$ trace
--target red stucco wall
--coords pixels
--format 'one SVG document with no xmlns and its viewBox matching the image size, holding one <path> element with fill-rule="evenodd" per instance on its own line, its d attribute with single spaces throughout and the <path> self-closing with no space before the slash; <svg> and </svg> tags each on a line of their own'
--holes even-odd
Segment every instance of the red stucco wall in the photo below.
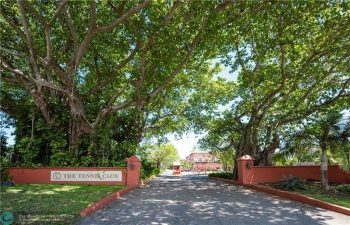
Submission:
<svg viewBox="0 0 350 225">
<path fill-rule="evenodd" d="M 267 182 L 271 182 L 278 181 L 283 179 L 283 175 L 289 176 L 290 174 L 294 176 L 302 179 L 319 180 L 321 179 L 320 166 L 266 166 L 264 167 L 254 167 L 254 183 Z M 350 183 L 350 175 L 343 171 L 337 166 L 328 166 L 328 181 L 336 183 Z"/>
<path fill-rule="evenodd" d="M 71 168 L 49 167 L 37 168 L 33 168 L 11 167 L 10 172 L 13 176 L 14 183 L 23 184 L 41 184 L 45 183 L 50 184 L 97 184 L 120 185 L 126 185 L 126 168 L 114 168 L 108 167 L 104 168 L 98 167 L 81 167 Z M 122 181 L 101 181 L 97 182 L 91 181 L 50 181 L 51 175 L 51 171 L 122 171 Z"/>
<path fill-rule="evenodd" d="M 137 186 L 141 185 L 140 175 L 141 169 L 141 160 L 136 156 L 131 156 L 127 161 L 127 167 L 121 167 L 117 168 L 109 167 L 78 167 L 74 168 L 62 167 L 50 167 L 34 168 L 30 168 L 14 167 L 10 168 L 10 172 L 13 176 L 14 183 L 23 184 L 44 184 L 42 183 L 51 184 L 97 184 L 116 185 L 120 185 Z M 51 181 L 51 171 L 121 171 L 122 177 L 121 181 Z"/>
<path fill-rule="evenodd" d="M 321 180 L 320 166 L 265 166 L 259 167 L 251 166 L 249 169 L 247 165 L 249 162 L 252 166 L 254 163 L 254 158 L 246 155 L 237 159 L 238 167 L 238 182 L 242 184 L 253 184 L 265 182 L 274 182 L 279 181 L 283 179 L 283 175 L 287 176 L 292 175 L 297 178 L 313 180 Z M 343 171 L 337 166 L 328 166 L 328 182 L 339 183 L 350 183 L 350 174 Z"/>
</svg>

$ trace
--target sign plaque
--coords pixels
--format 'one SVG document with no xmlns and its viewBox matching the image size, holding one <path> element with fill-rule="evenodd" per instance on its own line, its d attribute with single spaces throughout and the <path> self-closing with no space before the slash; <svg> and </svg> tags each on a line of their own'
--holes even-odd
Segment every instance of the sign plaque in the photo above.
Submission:
<svg viewBox="0 0 350 225">
<path fill-rule="evenodd" d="M 101 181 L 101 182 L 106 181 L 122 181 L 122 172 L 120 171 L 51 171 L 51 176 L 50 180 L 53 181 L 88 181 L 86 182 L 92 181 L 96 182 Z"/>
</svg>

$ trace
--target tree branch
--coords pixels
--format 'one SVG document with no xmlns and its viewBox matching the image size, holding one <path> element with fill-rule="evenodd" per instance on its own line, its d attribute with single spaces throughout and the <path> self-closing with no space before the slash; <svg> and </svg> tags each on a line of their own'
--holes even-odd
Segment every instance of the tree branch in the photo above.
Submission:
<svg viewBox="0 0 350 225">
<path fill-rule="evenodd" d="M 301 103 L 299 102 L 304 102 L 312 93 L 312 92 L 317 86 L 317 84 L 327 79 L 332 73 L 333 72 L 329 72 L 319 81 L 314 83 L 307 91 L 294 106 L 295 108 Z M 334 66 L 333 68 L 330 70 L 333 70 Z"/>
<path fill-rule="evenodd" d="M 116 99 L 117 98 L 121 95 L 127 90 L 128 86 L 125 87 L 120 90 L 115 94 L 111 97 L 107 104 L 108 107 L 112 105 Z"/>
<path fill-rule="evenodd" d="M 78 52 L 78 48 L 79 48 L 78 44 L 76 31 L 73 24 L 71 17 L 67 9 L 67 6 L 66 8 L 64 4 L 63 7 L 62 7 L 64 11 L 63 12 L 69 29 L 72 37 L 74 48 L 73 54 L 69 64 L 68 67 L 70 67 L 74 64 L 77 52 Z"/>
<path fill-rule="evenodd" d="M 83 56 L 87 50 L 89 44 L 94 34 L 97 33 L 97 29 L 96 18 L 97 20 L 96 11 L 96 3 L 95 1 L 91 1 L 90 4 L 90 13 L 91 11 L 90 20 L 90 24 L 87 33 L 84 38 L 82 42 L 77 50 L 77 52 L 75 56 L 74 65 L 74 71 L 71 67 L 70 75 L 77 70 L 77 69 L 80 64 L 83 57 Z"/>
<path fill-rule="evenodd" d="M 20 30 L 18 25 L 14 24 L 12 20 L 7 16 L 6 12 L 4 12 L 2 11 L 2 7 L 0 7 L 0 12 L 1 14 L 5 19 L 8 24 L 10 24 L 10 25 L 23 40 L 24 41 L 26 41 L 26 37 L 24 33 Z"/>
<path fill-rule="evenodd" d="M 7 82 L 13 85 L 19 85 L 20 88 L 22 88 L 21 85 L 29 87 L 29 83 L 26 83 L 22 82 L 22 79 L 18 79 L 10 78 L 6 76 L 5 77 L 3 72 L 0 73 L 1 74 L 1 78 L 2 80 Z"/>
<path fill-rule="evenodd" d="M 90 2 L 90 10 L 91 14 L 90 21 L 89 29 L 95 30 L 93 29 L 97 28 L 97 23 L 96 25 L 97 20 L 96 9 L 96 3 L 94 0 Z"/>
<path fill-rule="evenodd" d="M 34 15 L 37 18 L 44 28 L 46 41 L 46 45 L 47 51 L 46 58 L 50 60 L 51 59 L 52 49 L 52 45 L 50 33 L 50 28 L 43 17 L 41 16 L 33 6 L 33 5 L 26 1 L 23 1 L 26 6 Z"/>
<path fill-rule="evenodd" d="M 278 88 L 273 91 L 266 97 L 264 99 L 261 104 L 259 104 L 256 111 L 257 111 L 258 114 L 259 112 L 262 108 L 266 108 L 263 111 L 263 113 L 261 115 L 260 121 L 265 117 L 267 112 L 269 108 L 271 108 L 274 102 L 276 102 L 272 100 L 282 91 L 285 86 L 286 80 L 287 80 L 287 76 L 285 72 L 285 61 L 286 63 L 285 53 L 284 44 L 280 44 L 281 56 L 281 64 L 280 68 L 282 77 L 283 78 Z"/>
<path fill-rule="evenodd" d="M 70 87 L 72 84 L 73 79 L 70 79 L 62 68 L 56 63 L 51 60 L 45 60 L 45 65 L 48 66 L 56 72 L 61 78 L 62 83 L 67 87 Z"/>
<path fill-rule="evenodd" d="M 34 101 L 36 105 L 41 111 L 46 120 L 50 126 L 54 125 L 55 119 L 52 118 L 50 114 L 50 112 L 48 108 L 48 105 L 46 104 L 47 100 L 46 101 L 42 91 L 37 90 L 33 89 L 30 92 L 35 101 Z"/>
<path fill-rule="evenodd" d="M 140 103 L 135 101 L 128 101 L 119 104 L 115 106 L 108 106 L 102 109 L 98 114 L 95 120 L 92 124 L 92 128 L 93 127 L 100 123 L 101 119 L 106 116 L 110 114 L 111 112 L 115 112 L 122 109 L 132 106 L 137 106 L 141 104 L 145 105 L 143 104 L 147 103 L 144 101 Z"/>
<path fill-rule="evenodd" d="M 153 91 L 151 93 L 149 96 L 150 96 L 150 101 L 170 83 L 180 72 L 190 59 L 193 53 L 195 48 L 199 42 L 201 33 L 205 30 L 207 20 L 202 25 L 196 36 L 192 42 L 188 51 L 185 57 L 182 61 L 177 67 L 174 71 L 167 79 L 163 84 Z"/>
<path fill-rule="evenodd" d="M 125 13 L 119 18 L 112 23 L 111 24 L 100 27 L 97 28 L 96 33 L 106 32 L 110 31 L 120 24 L 128 19 L 133 15 L 141 10 L 147 6 L 153 1 L 149 0 L 145 0 L 145 1 L 135 7 L 131 9 Z"/>
<path fill-rule="evenodd" d="M 22 52 L 14 52 L 0 46 L 0 50 L 4 52 L 8 53 L 14 56 L 20 57 L 24 58 L 22 57 L 26 57 L 26 54 Z"/>
<path fill-rule="evenodd" d="M 329 105 L 333 103 L 341 98 L 348 98 L 350 97 L 350 93 L 344 93 L 347 87 L 348 88 L 349 88 L 350 82 L 350 78 L 348 78 L 344 83 L 341 89 L 337 95 L 333 98 L 326 101 L 318 105 L 313 106 L 302 115 L 279 121 L 277 124 L 280 126 L 281 125 L 297 121 L 301 120 L 314 113 L 321 108 L 325 106 Z"/>
<path fill-rule="evenodd" d="M 234 2 L 234 0 L 225 0 L 223 4 L 218 4 L 220 5 L 216 7 L 214 11 L 214 13 L 217 13 L 222 11 L 228 7 L 228 6 Z"/>
<path fill-rule="evenodd" d="M 13 73 L 18 77 L 23 80 L 25 80 L 25 82 L 32 83 L 33 85 L 33 81 L 32 78 L 26 76 L 19 70 L 15 68 L 1 55 L 0 54 L 1 63 L 1 67 Z"/>
<path fill-rule="evenodd" d="M 17 0 L 17 4 L 22 18 L 22 22 L 24 30 L 26 37 L 27 43 L 29 48 L 30 56 L 31 54 L 30 60 L 31 64 L 33 67 L 35 76 L 38 77 L 40 76 L 39 71 L 39 69 L 36 60 L 36 53 L 33 46 L 33 41 L 30 30 L 29 29 L 29 24 L 28 19 L 25 14 L 24 8 L 21 0 Z"/>
<path fill-rule="evenodd" d="M 48 25 L 51 26 L 57 16 L 58 16 L 62 9 L 64 9 L 66 5 L 69 1 L 70 0 L 63 0 L 57 9 L 52 19 L 50 20 Z"/>
<path fill-rule="evenodd" d="M 117 64 L 114 70 L 119 70 L 122 68 L 133 59 L 135 55 L 139 49 L 139 43 L 137 43 L 135 47 L 131 52 L 129 56 L 122 61 L 123 62 L 117 63 Z M 114 79 L 115 79 L 115 75 L 114 77 L 115 72 L 113 70 L 113 74 L 110 76 L 103 82 L 96 86 L 91 89 L 90 90 L 88 93 L 90 95 L 96 92 L 107 85 L 108 84 Z"/>
</svg>

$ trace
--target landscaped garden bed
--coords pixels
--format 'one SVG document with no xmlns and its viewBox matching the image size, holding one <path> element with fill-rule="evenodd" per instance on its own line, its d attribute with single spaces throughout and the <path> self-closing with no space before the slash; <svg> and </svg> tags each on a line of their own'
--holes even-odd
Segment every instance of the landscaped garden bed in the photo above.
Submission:
<svg viewBox="0 0 350 225">
<path fill-rule="evenodd" d="M 287 189 L 283 181 L 267 183 L 260 183 L 257 185 L 267 187 L 279 190 L 287 191 L 320 200 L 326 202 L 345 207 L 350 209 L 350 184 L 341 184 L 329 183 L 329 191 L 323 191 L 321 187 L 321 181 L 315 181 L 307 180 L 302 182 L 304 182 L 305 188 L 295 188 Z"/>
<path fill-rule="evenodd" d="M 6 211 L 12 213 L 14 216 L 14 224 L 29 224 L 33 225 L 40 224 L 72 224 L 80 218 L 79 213 L 90 205 L 111 193 L 121 190 L 125 186 L 91 185 L 67 185 L 45 184 L 19 184 L 14 187 L 1 187 L 1 208 L 2 212 Z"/>
</svg>

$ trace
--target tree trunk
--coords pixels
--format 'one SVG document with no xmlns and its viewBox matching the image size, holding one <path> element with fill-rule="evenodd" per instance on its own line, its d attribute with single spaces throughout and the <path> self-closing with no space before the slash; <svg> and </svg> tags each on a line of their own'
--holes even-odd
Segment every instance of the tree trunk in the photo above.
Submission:
<svg viewBox="0 0 350 225">
<path fill-rule="evenodd" d="M 72 119 L 71 118 L 70 127 L 70 138 L 69 149 L 72 154 L 76 157 L 78 157 L 79 149 L 79 140 L 80 136 L 78 130 L 78 124 L 76 120 Z"/>
<path fill-rule="evenodd" d="M 273 157 L 276 150 L 280 145 L 280 141 L 279 136 L 275 134 L 272 140 L 272 141 L 263 151 L 259 152 L 259 154 L 255 161 L 255 165 L 266 166 L 272 166 L 272 157 Z"/>
<path fill-rule="evenodd" d="M 258 133 L 252 130 L 253 128 L 248 124 L 243 131 L 239 145 L 236 150 L 235 159 L 235 166 L 233 170 L 233 176 L 236 181 L 238 178 L 237 157 L 238 158 L 244 155 L 249 155 L 255 158 L 254 165 L 265 166 L 272 166 L 272 158 L 277 148 L 279 148 L 280 142 L 279 135 L 275 134 L 269 145 L 262 151 L 258 143 Z"/>
<path fill-rule="evenodd" d="M 85 119 L 80 115 L 71 115 L 70 126 L 70 138 L 69 149 L 72 154 L 77 158 L 78 158 L 79 154 L 79 141 L 82 135 L 85 134 L 89 134 L 93 133 L 93 131 L 91 127 Z"/>
<path fill-rule="evenodd" d="M 237 159 L 240 157 L 244 155 L 249 155 L 253 157 L 255 156 L 255 153 L 253 151 L 252 134 L 251 130 L 252 128 L 250 124 L 247 124 L 242 130 L 242 134 L 238 145 L 235 149 L 234 163 L 233 174 L 233 178 L 234 180 L 238 180 L 238 174 Z"/>
<path fill-rule="evenodd" d="M 238 167 L 237 163 L 234 164 L 233 173 L 233 180 L 236 180 L 237 182 L 238 178 Z"/>
<path fill-rule="evenodd" d="M 325 146 L 322 146 L 321 166 L 320 168 L 321 172 L 321 182 L 322 190 L 327 191 L 329 189 L 328 182 L 328 165 L 327 150 Z"/>
</svg>

